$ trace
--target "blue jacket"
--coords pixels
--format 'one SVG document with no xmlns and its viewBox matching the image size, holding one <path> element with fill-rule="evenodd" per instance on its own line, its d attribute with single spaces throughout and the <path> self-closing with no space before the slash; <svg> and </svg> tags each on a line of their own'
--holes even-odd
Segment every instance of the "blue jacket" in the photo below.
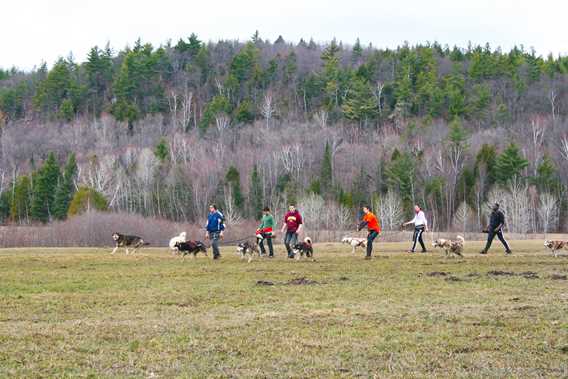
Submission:
<svg viewBox="0 0 568 379">
<path fill-rule="evenodd" d="M 222 213 L 218 211 L 216 211 L 212 213 L 209 213 L 206 228 L 207 231 L 211 233 L 212 232 L 219 232 L 224 230 L 225 228 L 224 221 L 224 217 Z"/>
</svg>

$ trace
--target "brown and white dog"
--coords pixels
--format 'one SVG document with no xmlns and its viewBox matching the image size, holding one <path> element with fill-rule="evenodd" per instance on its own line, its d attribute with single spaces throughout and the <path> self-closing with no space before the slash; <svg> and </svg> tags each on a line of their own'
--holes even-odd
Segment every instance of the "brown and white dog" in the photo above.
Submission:
<svg viewBox="0 0 568 379">
<path fill-rule="evenodd" d="M 367 245 L 367 239 L 365 238 L 349 237 L 345 237 L 342 239 L 342 243 L 347 244 L 349 244 L 352 248 L 352 254 L 354 254 L 356 250 L 356 248 L 360 247 L 363 249 L 365 249 Z"/>
<path fill-rule="evenodd" d="M 149 245 L 149 243 L 145 242 L 141 237 L 129 235 L 126 235 L 115 232 L 112 237 L 115 242 L 115 247 L 111 254 L 114 254 L 119 247 L 124 247 L 126 251 L 126 255 L 130 254 L 129 253 L 128 247 L 132 247 L 134 248 L 132 252 L 134 254 L 138 248 L 142 246 Z"/>
<path fill-rule="evenodd" d="M 435 249 L 436 247 L 444 249 L 446 258 L 453 254 L 458 256 L 463 257 L 462 253 L 465 241 L 463 237 L 458 235 L 455 240 L 440 239 L 436 239 L 432 245 Z"/>
<path fill-rule="evenodd" d="M 169 244 L 169 246 L 171 250 L 174 255 L 179 252 L 178 246 L 177 248 L 176 245 L 179 242 L 186 242 L 187 240 L 186 232 L 181 232 L 179 235 L 174 237 L 170 239 Z"/>
<path fill-rule="evenodd" d="M 551 250 L 552 253 L 554 257 L 557 257 L 558 255 L 557 251 L 563 249 L 567 249 L 568 251 L 568 243 L 567 241 L 557 240 L 547 240 L 544 242 L 544 246 Z"/>
</svg>

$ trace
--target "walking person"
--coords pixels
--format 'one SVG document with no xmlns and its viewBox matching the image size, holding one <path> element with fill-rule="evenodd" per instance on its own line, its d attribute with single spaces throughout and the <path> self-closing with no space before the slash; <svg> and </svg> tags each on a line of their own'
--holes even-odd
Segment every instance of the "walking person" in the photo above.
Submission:
<svg viewBox="0 0 568 379">
<path fill-rule="evenodd" d="M 378 219 L 371 211 L 370 206 L 364 206 L 362 209 L 364 214 L 361 223 L 357 226 L 357 231 L 359 231 L 365 227 L 367 227 L 368 233 L 367 239 L 366 254 L 365 259 L 371 259 L 372 255 L 373 246 L 373 242 L 378 235 L 379 235 L 381 231 L 380 224 Z"/>
<path fill-rule="evenodd" d="M 284 239 L 284 243 L 288 254 L 288 258 L 294 258 L 294 254 L 292 248 L 298 241 L 298 235 L 301 230 L 303 225 L 303 221 L 301 215 L 298 210 L 296 210 L 295 206 L 291 204 L 288 211 L 284 217 L 284 224 L 281 230 L 283 234 L 285 233 Z"/>
<path fill-rule="evenodd" d="M 410 224 L 414 224 L 415 227 L 413 237 L 413 244 L 411 249 L 406 252 L 410 253 L 414 253 L 415 251 L 417 242 L 419 242 L 422 248 L 422 254 L 427 252 L 423 239 L 423 233 L 428 231 L 427 220 L 425 214 L 419 205 L 415 205 L 414 209 L 415 211 L 415 215 L 413 219 L 409 221 L 402 224 L 403 227 Z"/>
<path fill-rule="evenodd" d="M 268 258 L 274 258 L 273 243 L 272 239 L 273 237 L 273 229 L 275 225 L 275 221 L 270 211 L 270 207 L 264 207 L 263 211 L 263 215 L 261 221 L 256 233 L 257 239 L 260 249 L 262 255 L 265 255 L 266 253 L 264 245 L 264 241 L 266 240 L 268 247 L 269 253 Z"/>
<path fill-rule="evenodd" d="M 490 216 L 489 224 L 484 231 L 488 233 L 487 242 L 485 248 L 479 254 L 487 254 L 491 246 L 493 240 L 496 235 L 505 248 L 505 255 L 513 254 L 507 242 L 504 237 L 503 232 L 503 228 L 505 224 L 505 218 L 504 214 L 500 209 L 500 205 L 497 203 L 495 203 L 492 208 L 492 212 Z"/>
<path fill-rule="evenodd" d="M 225 229 L 224 221 L 224 217 L 222 213 L 218 210 L 216 204 L 211 204 L 209 208 L 209 213 L 207 221 L 205 239 L 210 239 L 213 252 L 213 259 L 217 260 L 221 257 L 219 249 L 219 241 L 223 236 L 223 232 Z"/>
</svg>

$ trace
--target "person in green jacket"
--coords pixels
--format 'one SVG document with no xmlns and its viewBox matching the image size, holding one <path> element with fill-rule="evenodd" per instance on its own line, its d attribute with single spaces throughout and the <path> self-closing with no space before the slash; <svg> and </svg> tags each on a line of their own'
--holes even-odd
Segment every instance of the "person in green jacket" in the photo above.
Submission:
<svg viewBox="0 0 568 379">
<path fill-rule="evenodd" d="M 273 233 L 273 229 L 275 225 L 274 218 L 270 212 L 270 207 L 264 207 L 261 222 L 256 232 L 257 241 L 261 251 L 261 255 L 265 255 L 264 241 L 266 240 L 268 245 L 269 253 L 269 258 L 273 258 L 274 254 L 272 238 L 274 237 Z"/>
</svg>

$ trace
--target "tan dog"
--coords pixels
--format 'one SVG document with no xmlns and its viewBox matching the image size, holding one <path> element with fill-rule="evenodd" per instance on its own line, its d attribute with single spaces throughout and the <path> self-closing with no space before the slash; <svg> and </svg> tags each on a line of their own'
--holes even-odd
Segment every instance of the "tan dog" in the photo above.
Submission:
<svg viewBox="0 0 568 379">
<path fill-rule="evenodd" d="M 452 240 L 440 239 L 435 240 L 433 244 L 432 244 L 434 248 L 438 247 L 444 249 L 446 258 L 453 254 L 458 256 L 463 257 L 462 253 L 465 241 L 463 237 L 458 235 L 456 240 Z"/>
<path fill-rule="evenodd" d="M 365 249 L 367 244 L 367 239 L 365 238 L 349 237 L 345 237 L 342 239 L 342 243 L 349 244 L 352 248 L 352 254 L 354 254 L 357 247 L 361 247 L 361 248 Z"/>
<path fill-rule="evenodd" d="M 563 249 L 568 249 L 568 242 L 559 240 L 547 240 L 544 242 L 544 246 L 550 249 L 554 257 L 558 257 L 557 251 Z"/>
</svg>

